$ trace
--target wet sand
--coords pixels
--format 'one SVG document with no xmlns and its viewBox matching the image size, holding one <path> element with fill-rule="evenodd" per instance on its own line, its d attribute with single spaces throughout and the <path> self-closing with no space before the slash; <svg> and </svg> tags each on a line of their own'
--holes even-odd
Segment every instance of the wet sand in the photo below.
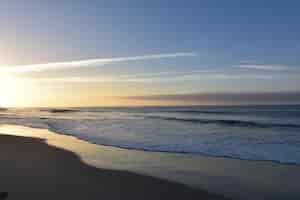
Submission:
<svg viewBox="0 0 300 200">
<path fill-rule="evenodd" d="M 124 171 L 101 169 L 96 168 L 83 163 L 77 155 L 71 152 L 47 145 L 43 139 L 5 135 L 0 135 L 0 192 L 8 192 L 8 200 L 27 199 L 74 199 L 147 199 L 204 199 L 224 199 L 223 197 L 198 189 L 194 189 L 184 185 L 160 179 Z"/>
</svg>

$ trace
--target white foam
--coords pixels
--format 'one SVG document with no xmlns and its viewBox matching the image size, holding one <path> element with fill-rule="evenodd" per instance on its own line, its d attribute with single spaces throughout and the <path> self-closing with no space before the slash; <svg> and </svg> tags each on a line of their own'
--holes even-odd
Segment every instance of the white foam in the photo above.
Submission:
<svg viewBox="0 0 300 200">
<path fill-rule="evenodd" d="M 13 112 L 15 113 L 3 114 L 0 117 L 0 124 L 12 124 L 32 127 L 37 128 L 46 128 L 61 134 L 69 134 L 90 142 L 99 144 L 152 151 L 182 152 L 189 153 L 199 153 L 214 156 L 230 157 L 239 159 L 260 160 L 270 160 L 285 163 L 293 163 L 300 164 L 300 138 L 298 129 L 283 129 L 247 128 L 224 126 L 216 124 L 208 124 L 186 123 L 178 121 L 171 121 L 159 119 L 150 119 L 126 113 L 78 113 L 52 114 L 39 112 L 25 113 Z"/>
</svg>

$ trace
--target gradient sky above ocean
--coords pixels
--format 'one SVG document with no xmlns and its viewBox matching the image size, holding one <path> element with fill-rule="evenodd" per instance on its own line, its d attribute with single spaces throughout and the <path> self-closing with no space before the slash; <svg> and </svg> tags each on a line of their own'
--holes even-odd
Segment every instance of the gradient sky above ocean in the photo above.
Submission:
<svg viewBox="0 0 300 200">
<path fill-rule="evenodd" d="M 245 93 L 262 92 L 300 92 L 300 58 L 298 54 L 300 50 L 300 16 L 299 11 L 300 5 L 299 1 L 166 1 L 32 1 L 11 1 L 1 1 L 0 12 L 0 23 L 2 27 L 0 33 L 0 69 L 3 84 L 14 81 L 14 92 L 9 92 L 4 104 L 26 106 L 24 102 L 13 101 L 13 99 L 25 98 L 29 105 L 69 105 L 77 99 L 76 105 L 121 104 L 119 100 L 100 100 L 116 96 L 135 96 L 241 92 Z M 71 67 L 74 61 L 88 61 L 91 59 L 105 59 L 105 63 L 99 60 L 95 63 L 88 62 L 80 67 L 80 62 L 75 67 Z M 28 97 L 24 91 L 34 91 L 34 97 Z M 50 67 L 35 65 L 50 63 Z M 6 70 L 11 67 L 17 70 Z M 156 104 L 160 104 L 158 99 Z"/>
</svg>

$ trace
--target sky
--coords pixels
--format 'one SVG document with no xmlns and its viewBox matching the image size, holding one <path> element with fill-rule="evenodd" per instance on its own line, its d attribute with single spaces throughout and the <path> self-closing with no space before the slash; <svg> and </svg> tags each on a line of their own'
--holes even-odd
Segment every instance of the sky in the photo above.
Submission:
<svg viewBox="0 0 300 200">
<path fill-rule="evenodd" d="M 140 1 L 116 1 L 92 0 L 88 1 L 66 0 L 62 1 L 10 0 L 2 0 L 0 6 L 0 106 L 42 107 L 69 106 L 113 106 L 227 104 L 272 104 L 300 103 L 300 25 L 299 1 L 254 0 L 250 1 L 202 1 L 198 0 L 180 1 Z"/>
</svg>

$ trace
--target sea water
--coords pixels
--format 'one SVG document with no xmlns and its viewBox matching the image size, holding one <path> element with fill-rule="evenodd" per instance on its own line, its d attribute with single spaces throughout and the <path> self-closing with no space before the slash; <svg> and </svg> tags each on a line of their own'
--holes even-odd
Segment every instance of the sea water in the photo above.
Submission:
<svg viewBox="0 0 300 200">
<path fill-rule="evenodd" d="M 200 154 L 212 156 L 252 160 L 268 160 L 283 163 L 300 164 L 300 106 L 294 105 L 279 105 L 275 106 L 199 106 L 175 107 L 98 108 L 91 108 L 39 109 L 35 108 L 27 109 L 0 109 L 0 123 L 27 126 L 37 128 L 46 128 L 58 133 L 74 136 L 92 143 L 148 151 L 161 151 L 181 153 Z"/>
</svg>

